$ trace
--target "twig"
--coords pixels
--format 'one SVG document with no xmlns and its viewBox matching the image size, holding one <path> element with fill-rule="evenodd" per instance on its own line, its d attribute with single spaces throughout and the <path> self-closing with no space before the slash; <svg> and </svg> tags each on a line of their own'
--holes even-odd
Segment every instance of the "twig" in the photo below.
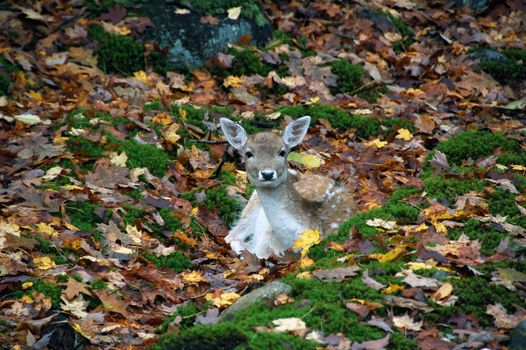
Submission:
<svg viewBox="0 0 526 350">
<path fill-rule="evenodd" d="M 213 144 L 226 144 L 229 142 L 225 140 L 202 140 L 194 139 L 190 139 L 188 140 L 194 142 L 198 143 Z"/>
</svg>

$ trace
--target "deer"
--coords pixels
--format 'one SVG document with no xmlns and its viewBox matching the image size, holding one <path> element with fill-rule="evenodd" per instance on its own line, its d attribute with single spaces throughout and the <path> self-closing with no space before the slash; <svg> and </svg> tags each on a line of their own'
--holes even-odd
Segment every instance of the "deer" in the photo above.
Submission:
<svg viewBox="0 0 526 350">
<path fill-rule="evenodd" d="M 289 123 L 280 135 L 269 131 L 262 132 L 249 136 L 242 126 L 226 118 L 220 118 L 221 128 L 229 144 L 240 153 L 245 164 L 248 181 L 256 188 L 242 212 L 240 218 L 224 239 L 238 255 L 245 249 L 261 259 L 268 259 L 271 255 L 280 256 L 291 247 L 301 234 L 308 229 L 319 230 L 320 236 L 324 237 L 338 229 L 339 225 L 356 210 L 352 194 L 327 176 L 310 173 L 301 174 L 288 167 L 287 156 L 292 149 L 300 144 L 307 133 L 311 119 L 308 115 Z"/>
</svg>

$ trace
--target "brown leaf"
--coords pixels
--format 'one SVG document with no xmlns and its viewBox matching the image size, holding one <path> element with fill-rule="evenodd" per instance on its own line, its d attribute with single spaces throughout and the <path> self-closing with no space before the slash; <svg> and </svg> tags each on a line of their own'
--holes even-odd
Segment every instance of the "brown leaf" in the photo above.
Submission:
<svg viewBox="0 0 526 350">
<path fill-rule="evenodd" d="M 87 289 L 85 284 L 80 282 L 79 282 L 73 278 L 69 278 L 67 284 L 66 283 L 66 288 L 63 292 L 68 300 L 71 300 L 77 296 L 81 293 L 83 293 L 87 295 L 91 295 L 90 291 Z"/>
<path fill-rule="evenodd" d="M 353 266 L 341 267 L 328 270 L 316 270 L 312 272 L 314 276 L 320 280 L 325 281 L 335 281 L 340 282 L 351 277 L 354 277 L 360 269 L 358 265 L 351 265 Z"/>
<path fill-rule="evenodd" d="M 376 340 L 371 341 L 367 341 L 360 343 L 353 343 L 351 349 L 352 350 L 382 350 L 386 348 L 389 343 L 389 341 L 390 335 L 388 334 L 383 338 Z"/>
</svg>

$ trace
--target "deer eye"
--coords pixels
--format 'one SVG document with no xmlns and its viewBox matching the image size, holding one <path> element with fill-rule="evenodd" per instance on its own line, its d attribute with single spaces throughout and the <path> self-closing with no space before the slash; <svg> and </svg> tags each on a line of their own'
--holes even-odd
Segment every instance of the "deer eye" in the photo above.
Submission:
<svg viewBox="0 0 526 350">
<path fill-rule="evenodd" d="M 279 153 L 279 157 L 285 157 L 286 153 L 286 152 L 283 148 Z"/>
<path fill-rule="evenodd" d="M 253 153 L 250 151 L 246 151 L 245 155 L 247 158 L 251 158 L 253 157 Z"/>
</svg>

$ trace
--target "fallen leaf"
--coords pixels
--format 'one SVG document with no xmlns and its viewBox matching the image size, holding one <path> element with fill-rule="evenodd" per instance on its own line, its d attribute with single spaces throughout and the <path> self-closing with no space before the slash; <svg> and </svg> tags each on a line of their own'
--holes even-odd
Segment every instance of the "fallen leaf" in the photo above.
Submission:
<svg viewBox="0 0 526 350">
<path fill-rule="evenodd" d="M 357 272 L 360 271 L 360 267 L 356 265 L 351 265 L 353 266 L 341 267 L 332 269 L 322 270 L 316 270 L 312 271 L 313 276 L 320 280 L 325 281 L 335 281 L 340 282 L 351 277 L 356 276 Z"/>
<path fill-rule="evenodd" d="M 400 329 L 408 330 L 413 331 L 420 331 L 422 327 L 423 323 L 423 321 L 416 322 L 407 314 L 406 314 L 402 316 L 394 316 L 393 318 L 393 322 L 396 327 Z"/>
<path fill-rule="evenodd" d="M 239 7 L 234 7 L 227 10 L 228 18 L 232 20 L 237 20 L 241 14 L 242 6 L 237 6 Z"/>
</svg>

